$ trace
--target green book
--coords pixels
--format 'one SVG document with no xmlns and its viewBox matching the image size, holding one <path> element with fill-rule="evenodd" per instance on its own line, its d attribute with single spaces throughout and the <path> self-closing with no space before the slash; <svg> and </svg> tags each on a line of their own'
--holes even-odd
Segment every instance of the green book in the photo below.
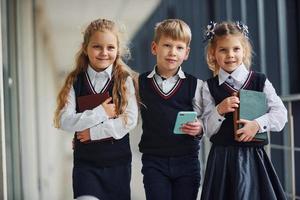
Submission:
<svg viewBox="0 0 300 200">
<path fill-rule="evenodd" d="M 240 102 L 238 114 L 239 114 L 238 118 L 240 119 L 253 120 L 263 115 L 267 112 L 268 107 L 267 106 L 267 101 L 265 93 L 251 90 L 247 90 L 241 89 L 239 92 L 239 96 Z M 255 137 L 254 136 L 254 140 L 258 141 L 262 141 L 267 140 L 267 132 L 262 132 L 264 133 L 257 133 Z"/>
</svg>

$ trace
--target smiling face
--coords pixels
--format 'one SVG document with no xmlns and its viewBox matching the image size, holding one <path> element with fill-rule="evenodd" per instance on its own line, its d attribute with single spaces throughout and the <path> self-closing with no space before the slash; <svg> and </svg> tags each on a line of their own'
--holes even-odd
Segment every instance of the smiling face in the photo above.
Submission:
<svg viewBox="0 0 300 200">
<path fill-rule="evenodd" d="M 220 67 L 224 70 L 229 73 L 233 72 L 238 66 L 242 64 L 244 55 L 244 48 L 243 48 L 241 36 L 237 35 L 226 35 L 228 36 L 224 36 L 217 39 L 216 46 L 214 50 L 214 58 L 219 66 Z"/>
<path fill-rule="evenodd" d="M 170 37 L 162 36 L 158 42 L 159 43 L 153 42 L 152 43 L 152 55 L 156 55 L 157 61 L 157 67 L 158 73 L 162 76 L 166 78 L 170 77 L 176 74 L 177 71 L 182 62 L 188 58 L 189 52 L 190 49 L 187 46 L 186 42 L 179 40 L 174 40 Z"/>
<path fill-rule="evenodd" d="M 116 36 L 111 32 L 109 31 L 99 32 L 101 31 L 95 31 L 90 38 L 89 42 L 85 51 L 89 59 L 89 63 L 94 70 L 99 72 L 104 70 L 109 66 L 114 63 L 116 59 L 118 51 L 118 45 Z"/>
</svg>

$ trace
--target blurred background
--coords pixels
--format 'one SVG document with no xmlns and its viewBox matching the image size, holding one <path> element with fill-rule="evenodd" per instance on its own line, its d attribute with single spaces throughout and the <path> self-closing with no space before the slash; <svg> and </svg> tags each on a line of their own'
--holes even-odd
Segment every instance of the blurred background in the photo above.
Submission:
<svg viewBox="0 0 300 200">
<path fill-rule="evenodd" d="M 300 170 L 294 170 L 300 167 L 300 36 L 300 0 L 294 0 L 180 0 L 22 0 L 1 0 L 0 64 L 0 200 L 61 200 L 72 199 L 72 134 L 54 129 L 52 121 L 56 103 L 56 96 L 66 76 L 73 67 L 75 55 L 81 44 L 83 31 L 90 21 L 99 18 L 107 18 L 115 21 L 126 27 L 127 36 L 130 42 L 132 58 L 127 64 L 140 73 L 154 68 L 155 60 L 150 51 L 154 25 L 158 22 L 167 18 L 180 18 L 190 25 L 193 35 L 189 60 L 183 64 L 184 70 L 204 80 L 212 76 L 205 62 L 204 55 L 203 32 L 207 24 L 212 20 L 219 22 L 224 20 L 241 21 L 248 25 L 255 53 L 252 68 L 265 73 L 284 102 L 289 112 L 289 122 L 281 133 L 270 133 L 271 144 L 266 147 L 289 199 L 300 199 Z M 132 200 L 145 200 L 141 171 L 140 154 L 137 147 L 141 134 L 141 122 L 131 134 L 131 145 L 133 153 L 132 172 Z M 210 144 L 207 138 L 202 139 L 200 157 L 203 173 Z"/>
</svg>

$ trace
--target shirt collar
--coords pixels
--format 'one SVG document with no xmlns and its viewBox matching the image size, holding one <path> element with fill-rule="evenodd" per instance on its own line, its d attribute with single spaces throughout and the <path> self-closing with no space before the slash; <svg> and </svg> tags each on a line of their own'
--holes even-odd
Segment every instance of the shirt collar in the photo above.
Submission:
<svg viewBox="0 0 300 200">
<path fill-rule="evenodd" d="M 87 72 L 91 80 L 94 80 L 95 79 L 96 75 L 100 75 L 103 74 L 107 77 L 109 78 L 107 79 L 111 79 L 112 73 L 112 68 L 113 64 L 112 64 L 109 66 L 103 71 L 98 72 L 96 71 L 89 65 L 87 69 Z"/>
<path fill-rule="evenodd" d="M 177 76 L 181 79 L 185 79 L 186 77 L 183 71 L 182 72 L 182 67 L 180 66 L 176 75 L 172 76 L 174 77 Z M 153 70 L 151 72 L 147 77 L 148 78 L 153 78 L 155 74 L 156 75 L 159 76 L 159 75 L 156 71 L 157 65 L 155 65 Z"/>
<path fill-rule="evenodd" d="M 248 70 L 243 63 L 230 74 L 221 68 L 218 76 L 219 81 L 219 85 L 223 84 L 227 79 L 230 75 L 235 81 L 243 83 L 247 78 L 249 74 L 249 72 Z"/>
</svg>

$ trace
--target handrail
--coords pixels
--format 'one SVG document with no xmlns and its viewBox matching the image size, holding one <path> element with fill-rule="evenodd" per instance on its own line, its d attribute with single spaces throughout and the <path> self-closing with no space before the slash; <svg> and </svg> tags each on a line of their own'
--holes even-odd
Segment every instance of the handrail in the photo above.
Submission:
<svg viewBox="0 0 300 200">
<path fill-rule="evenodd" d="M 293 94 L 291 95 L 281 96 L 282 101 L 287 102 L 292 101 L 296 101 L 300 100 L 300 94 Z"/>
</svg>

